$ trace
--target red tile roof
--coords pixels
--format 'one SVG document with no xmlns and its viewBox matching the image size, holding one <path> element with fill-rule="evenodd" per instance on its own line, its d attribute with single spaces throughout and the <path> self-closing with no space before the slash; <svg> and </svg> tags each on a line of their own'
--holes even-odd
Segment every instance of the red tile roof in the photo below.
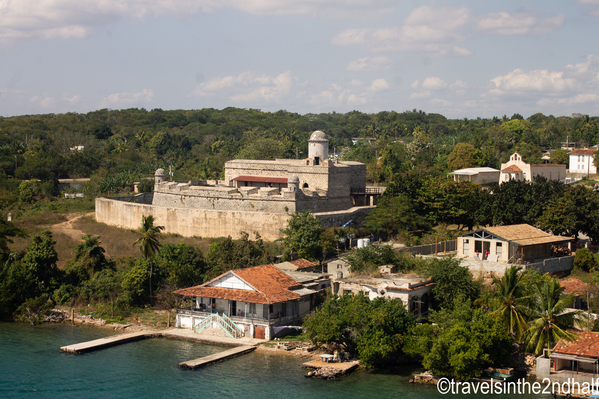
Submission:
<svg viewBox="0 0 599 399">
<path fill-rule="evenodd" d="M 518 167 L 515 165 L 511 165 L 501 170 L 501 172 L 515 173 L 516 172 L 522 172 L 522 170 Z"/>
<path fill-rule="evenodd" d="M 572 277 L 560 280 L 559 279 L 560 286 L 564 287 L 564 294 L 574 294 L 578 296 L 582 295 L 586 295 L 588 289 L 587 284 L 576 278 Z"/>
<path fill-rule="evenodd" d="M 598 150 L 588 149 L 577 149 L 567 153 L 570 155 L 592 155 Z"/>
<path fill-rule="evenodd" d="M 285 178 L 270 177 L 260 176 L 238 176 L 234 178 L 231 180 L 238 181 L 255 182 L 270 183 L 287 184 L 289 179 Z"/>
<path fill-rule="evenodd" d="M 578 339 L 572 342 L 565 342 L 560 340 L 554 348 L 553 351 L 555 353 L 573 355 L 590 357 L 599 358 L 599 333 L 595 332 L 571 331 L 578 335 Z"/>
<path fill-rule="evenodd" d="M 273 265 L 265 265 L 231 271 L 224 274 L 202 285 L 178 290 L 173 293 L 185 296 L 192 296 L 225 299 L 251 303 L 268 304 L 283 302 L 300 298 L 300 295 L 288 289 L 301 286 L 298 282 Z M 216 287 L 208 286 L 213 282 L 223 276 L 230 273 L 235 275 L 257 290 L 258 291 Z"/>
<path fill-rule="evenodd" d="M 303 258 L 301 259 L 296 260 L 288 262 L 294 265 L 298 268 L 298 270 L 314 267 L 318 264 L 315 262 L 311 262 Z"/>
</svg>

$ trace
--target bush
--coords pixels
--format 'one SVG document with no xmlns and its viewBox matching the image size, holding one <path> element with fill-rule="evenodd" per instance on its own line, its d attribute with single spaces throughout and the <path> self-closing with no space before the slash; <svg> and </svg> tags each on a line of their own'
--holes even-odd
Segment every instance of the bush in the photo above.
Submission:
<svg viewBox="0 0 599 399">
<path fill-rule="evenodd" d="M 592 269 L 598 266 L 591 251 L 587 248 L 582 248 L 577 250 L 574 259 L 574 268 L 578 270 L 582 270 L 583 271 L 588 272 Z"/>
</svg>

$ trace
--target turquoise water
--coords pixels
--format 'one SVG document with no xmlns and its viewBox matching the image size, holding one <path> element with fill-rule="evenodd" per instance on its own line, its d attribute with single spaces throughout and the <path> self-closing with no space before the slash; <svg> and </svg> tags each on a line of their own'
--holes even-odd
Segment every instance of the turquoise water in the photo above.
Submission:
<svg viewBox="0 0 599 399">
<path fill-rule="evenodd" d="M 417 399 L 450 397 L 459 395 L 440 395 L 434 386 L 409 384 L 408 380 L 414 369 L 398 368 L 383 372 L 356 371 L 336 381 L 304 378 L 305 370 L 299 368 L 304 359 L 266 353 L 252 353 L 197 370 L 182 370 L 177 366 L 179 362 L 193 359 L 227 349 L 223 347 L 158 338 L 131 343 L 82 355 L 63 354 L 59 351 L 59 347 L 111 335 L 110 330 L 58 324 L 35 326 L 17 323 L 0 323 L 0 398 L 244 398 L 413 398 Z M 527 398 L 531 395 L 491 395 L 503 398 Z M 476 394 L 461 397 L 476 398 Z"/>
</svg>

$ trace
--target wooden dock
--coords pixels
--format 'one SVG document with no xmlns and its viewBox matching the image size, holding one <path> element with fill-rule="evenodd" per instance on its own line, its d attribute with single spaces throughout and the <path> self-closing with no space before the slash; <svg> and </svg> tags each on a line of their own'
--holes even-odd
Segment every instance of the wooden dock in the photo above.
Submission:
<svg viewBox="0 0 599 399">
<path fill-rule="evenodd" d="M 69 353 L 78 354 L 89 352 L 114 346 L 130 342 L 138 341 L 144 339 L 162 336 L 161 332 L 152 332 L 143 331 L 117 335 L 72 345 L 61 347 L 60 351 Z"/>
<path fill-rule="evenodd" d="M 197 359 L 184 362 L 180 363 L 179 367 L 186 369 L 194 369 L 212 364 L 217 362 L 222 361 L 238 356 L 248 353 L 256 349 L 256 346 L 240 346 L 221 352 Z"/>
</svg>

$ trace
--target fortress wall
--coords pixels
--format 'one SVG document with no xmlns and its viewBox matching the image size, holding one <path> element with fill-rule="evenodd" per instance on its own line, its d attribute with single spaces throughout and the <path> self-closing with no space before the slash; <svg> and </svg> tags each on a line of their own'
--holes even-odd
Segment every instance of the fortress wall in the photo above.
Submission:
<svg viewBox="0 0 599 399">
<path fill-rule="evenodd" d="M 265 240 L 272 241 L 280 237 L 280 229 L 286 226 L 289 215 L 259 212 L 218 211 L 167 207 L 135 203 L 103 198 L 97 198 L 95 203 L 96 207 L 96 221 L 121 228 L 137 230 L 141 224 L 142 216 L 152 215 L 155 219 L 155 225 L 165 226 L 164 233 L 179 234 L 186 237 L 223 237 L 230 236 L 235 239 L 240 238 L 241 232 L 245 231 L 252 237 L 254 231 L 258 231 Z"/>
<path fill-rule="evenodd" d="M 154 194 L 153 205 L 176 208 L 201 209 L 219 211 L 260 212 L 275 213 L 295 212 L 296 208 L 295 196 L 272 195 L 263 197 L 260 195 L 247 195 L 243 196 L 239 193 L 227 196 L 209 195 L 201 196 L 182 193 L 172 193 L 157 191 Z M 278 195 L 278 189 L 271 189 L 277 191 Z"/>
<path fill-rule="evenodd" d="M 239 187 L 241 188 L 213 186 L 191 186 L 187 183 L 171 182 L 156 184 L 152 205 L 180 208 L 247 212 L 290 213 L 308 209 L 314 212 L 328 212 L 348 209 L 352 207 L 352 202 L 349 192 L 348 184 L 344 186 L 345 191 L 336 196 L 332 196 L 328 193 L 309 189 L 292 192 L 285 189 L 281 191 L 277 188 Z"/>
<path fill-rule="evenodd" d="M 251 237 L 256 230 L 265 240 L 272 241 L 280 238 L 280 229 L 285 228 L 290 215 L 260 212 L 216 211 L 167 207 L 127 202 L 115 199 L 97 198 L 95 204 L 96 209 L 95 213 L 96 221 L 121 228 L 136 230 L 141 226 L 142 216 L 152 215 L 155 219 L 155 225 L 165 226 L 165 233 L 179 234 L 186 237 L 192 237 L 196 236 L 210 238 L 230 236 L 235 239 L 240 238 L 243 231 L 248 232 Z M 339 227 L 351 220 L 361 222 L 374 207 L 354 207 L 345 211 L 327 212 L 320 212 L 314 214 L 321 222 L 324 227 Z"/>
</svg>

